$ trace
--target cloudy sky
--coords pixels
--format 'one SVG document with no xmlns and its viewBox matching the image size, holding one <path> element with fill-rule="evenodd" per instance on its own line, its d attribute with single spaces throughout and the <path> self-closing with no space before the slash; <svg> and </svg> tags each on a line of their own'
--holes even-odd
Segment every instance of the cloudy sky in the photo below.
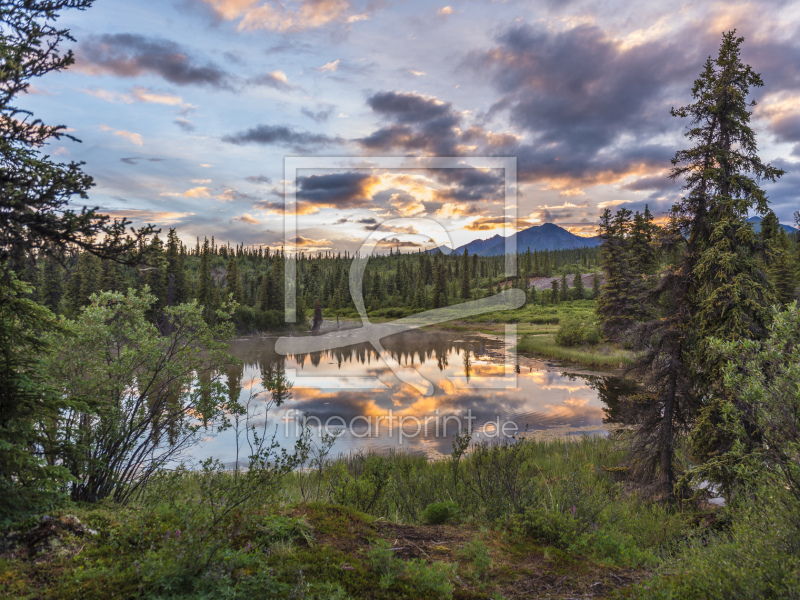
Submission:
<svg viewBox="0 0 800 600">
<path fill-rule="evenodd" d="M 501 232 L 504 210 L 504 171 L 495 169 L 371 169 L 370 156 L 517 157 L 518 183 L 515 207 L 519 227 L 551 221 L 579 234 L 593 234 L 601 208 L 621 206 L 664 214 L 680 192 L 666 177 L 674 151 L 688 144 L 682 136 L 686 123 L 669 115 L 670 107 L 688 104 L 690 88 L 707 56 L 716 53 L 722 31 L 735 28 L 744 36 L 743 59 L 763 75 L 765 86 L 754 91 L 754 121 L 762 156 L 788 172 L 779 183 L 767 186 L 773 208 L 785 224 L 800 204 L 800 2 L 689 2 L 661 8 L 615 1 L 470 1 L 445 3 L 411 0 L 98 0 L 89 11 L 66 13 L 60 22 L 73 29 L 76 63 L 69 71 L 40 79 L 22 103 L 39 118 L 68 125 L 83 143 L 62 141 L 47 150 L 65 160 L 81 160 L 96 182 L 89 201 L 113 215 L 175 228 L 186 242 L 207 234 L 222 242 L 279 245 L 283 238 L 285 156 L 331 157 L 330 167 L 297 171 L 298 244 L 305 249 L 353 250 L 380 222 L 395 217 L 427 217 L 443 224 L 455 244 Z M 397 230 L 399 240 L 413 240 L 414 224 Z"/>
</svg>

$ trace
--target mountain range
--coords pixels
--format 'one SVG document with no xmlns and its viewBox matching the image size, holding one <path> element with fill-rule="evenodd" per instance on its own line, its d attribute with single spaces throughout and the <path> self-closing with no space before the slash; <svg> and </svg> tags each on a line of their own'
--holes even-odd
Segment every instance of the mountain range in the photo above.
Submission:
<svg viewBox="0 0 800 600">
<path fill-rule="evenodd" d="M 762 217 L 752 217 L 746 220 L 751 224 L 756 232 L 760 232 Z M 782 224 L 781 223 L 781 227 L 788 233 L 794 233 L 800 231 L 798 229 L 788 225 Z"/>
<path fill-rule="evenodd" d="M 597 237 L 582 237 L 571 233 L 565 229 L 552 223 L 546 223 L 533 226 L 510 235 L 512 247 L 515 243 L 519 253 L 523 253 L 528 250 L 533 251 L 571 249 L 585 247 L 596 247 L 601 243 Z M 495 256 L 505 254 L 506 238 L 498 234 L 490 238 L 475 240 L 459 247 L 451 251 L 457 254 L 463 254 L 465 247 L 470 254 L 482 256 Z M 433 253 L 440 251 L 448 255 L 451 249 L 444 247 L 440 247 L 429 251 Z"/>
<path fill-rule="evenodd" d="M 576 235 L 553 223 L 545 223 L 541 225 L 536 225 L 510 235 L 512 247 L 516 243 L 518 253 L 524 253 L 529 249 L 532 251 L 572 249 L 584 247 L 595 247 L 600 245 L 600 241 L 596 236 L 590 237 L 584 237 Z M 482 256 L 495 256 L 505 254 L 506 238 L 498 234 L 490 238 L 475 240 L 452 250 L 456 254 L 463 254 L 466 247 L 470 254 Z M 752 217 L 746 220 L 752 225 L 756 232 L 760 231 L 762 218 L 758 217 Z M 448 247 L 439 247 L 429 251 L 433 253 L 440 251 L 448 255 L 452 251 Z M 781 224 L 782 228 L 788 233 L 792 233 L 800 231 L 792 226 Z"/>
</svg>

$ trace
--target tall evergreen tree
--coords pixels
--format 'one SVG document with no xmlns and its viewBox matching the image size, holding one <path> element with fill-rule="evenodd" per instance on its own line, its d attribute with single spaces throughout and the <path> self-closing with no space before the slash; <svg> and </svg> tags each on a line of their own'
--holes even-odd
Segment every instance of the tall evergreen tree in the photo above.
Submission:
<svg viewBox="0 0 800 600">
<path fill-rule="evenodd" d="M 440 308 L 447 305 L 447 285 L 444 268 L 443 260 L 437 258 L 434 270 L 433 295 L 433 308 Z"/>
<path fill-rule="evenodd" d="M 777 300 L 782 305 L 787 305 L 797 298 L 797 272 L 790 241 L 785 231 L 781 226 L 775 213 L 771 209 L 762 220 L 760 236 L 764 247 L 764 260 L 767 272 L 774 287 Z"/>
<path fill-rule="evenodd" d="M 628 238 L 631 225 L 631 211 L 621 207 L 613 217 L 609 209 L 605 209 L 601 217 L 599 236 L 602 242 L 600 250 L 600 259 L 605 277 L 605 283 L 601 288 L 596 310 L 601 319 L 604 334 L 607 338 L 620 340 L 632 327 L 638 313 L 639 300 L 636 296 L 637 287 L 634 283 L 630 263 L 630 257 Z"/>
<path fill-rule="evenodd" d="M 234 301 L 240 304 L 243 302 L 243 290 L 241 281 L 241 277 L 237 260 L 231 252 L 231 256 L 227 264 L 226 271 L 226 293 L 232 297 Z"/>
<path fill-rule="evenodd" d="M 168 233 L 166 254 L 167 298 L 167 305 L 171 306 L 185 303 L 188 299 L 188 292 L 185 271 L 185 253 L 182 245 L 179 240 L 175 229 L 171 228 Z"/>
<path fill-rule="evenodd" d="M 664 250 L 680 260 L 669 266 L 650 299 L 661 314 L 641 327 L 638 335 L 645 353 L 636 370 L 643 374 L 644 394 L 649 401 L 637 403 L 647 411 L 640 417 L 638 433 L 639 466 L 643 474 L 655 472 L 659 491 L 670 497 L 675 480 L 674 453 L 676 430 L 687 426 L 699 412 L 699 420 L 692 435 L 695 459 L 707 465 L 724 463 L 726 453 L 742 441 L 719 438 L 716 424 L 736 413 L 725 400 L 715 399 L 715 381 L 720 381 L 720 358 L 710 351 L 710 338 L 732 341 L 763 336 L 769 319 L 769 306 L 773 300 L 768 280 L 757 264 L 756 234 L 746 221 L 750 209 L 765 215 L 768 202 L 757 181 L 774 181 L 783 172 L 762 162 L 758 156 L 754 132 L 750 129 L 747 97 L 751 88 L 763 85 L 760 77 L 740 61 L 741 39 L 732 31 L 724 34 L 717 58 L 709 58 L 692 89 L 693 103 L 671 111 L 674 116 L 692 119 L 686 135 L 695 145 L 674 155 L 671 178 L 684 178 L 684 195 L 673 209 L 664 240 Z M 721 467 L 704 475 L 716 479 L 725 468 Z M 672 251 L 682 247 L 679 255 Z"/>
<path fill-rule="evenodd" d="M 573 280 L 574 294 L 575 298 L 580 300 L 584 298 L 584 286 L 580 269 L 578 269 L 575 275 Z"/>
<path fill-rule="evenodd" d="M 462 299 L 467 300 L 471 298 L 470 269 L 469 254 L 468 250 L 465 246 L 462 258 L 462 263 L 460 277 L 460 295 Z"/>
</svg>

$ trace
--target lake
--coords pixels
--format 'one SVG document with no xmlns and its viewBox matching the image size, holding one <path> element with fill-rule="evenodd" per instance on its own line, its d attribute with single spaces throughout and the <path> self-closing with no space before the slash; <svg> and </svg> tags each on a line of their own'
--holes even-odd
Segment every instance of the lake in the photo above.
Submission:
<svg viewBox="0 0 800 600">
<path fill-rule="evenodd" d="M 250 400 L 250 412 L 257 424 L 263 424 L 264 395 L 260 396 L 262 376 L 283 372 L 293 384 L 289 400 L 269 411 L 268 429 L 285 448 L 294 444 L 304 417 L 312 427 L 317 441 L 320 428 L 341 431 L 333 448 L 333 455 L 367 449 L 382 452 L 394 448 L 435 457 L 451 452 L 453 434 L 471 424 L 474 439 L 497 439 L 525 432 L 538 437 L 563 437 L 573 435 L 605 435 L 619 393 L 630 385 L 616 377 L 585 371 L 576 372 L 537 359 L 516 354 L 501 336 L 440 330 L 410 330 L 381 339 L 382 353 L 366 342 L 337 349 L 284 356 L 275 352 L 276 336 L 235 340 L 230 351 L 243 364 L 228 367 L 223 377 L 243 405 Z M 236 457 L 235 433 L 229 429 L 205 440 L 197 457 L 213 456 L 231 465 Z M 427 389 L 414 382 L 432 383 Z M 405 373 L 405 383 L 395 372 Z"/>
</svg>

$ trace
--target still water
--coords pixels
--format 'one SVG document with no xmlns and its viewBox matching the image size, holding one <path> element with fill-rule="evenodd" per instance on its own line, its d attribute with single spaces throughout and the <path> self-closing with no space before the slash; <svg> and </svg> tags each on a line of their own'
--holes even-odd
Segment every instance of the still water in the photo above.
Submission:
<svg viewBox="0 0 800 600">
<path fill-rule="evenodd" d="M 393 448 L 435 457 L 452 451 L 452 436 L 462 427 L 471 426 L 474 438 L 496 439 L 525 432 L 538 437 L 562 437 L 570 435 L 605 435 L 608 421 L 612 419 L 617 396 L 628 384 L 615 377 L 589 372 L 573 372 L 534 358 L 517 355 L 502 337 L 461 332 L 411 330 L 382 339 L 383 353 L 379 353 L 369 344 L 358 344 L 335 350 L 285 356 L 275 353 L 276 336 L 235 340 L 230 351 L 242 364 L 228 367 L 222 379 L 243 405 L 250 399 L 250 411 L 257 414 L 255 421 L 263 424 L 264 399 L 262 379 L 281 372 L 293 383 L 290 399 L 268 411 L 268 430 L 284 448 L 292 446 L 300 430 L 300 421 L 305 415 L 317 438 L 322 425 L 341 432 L 333 448 L 332 455 L 364 449 L 383 451 Z M 231 429 L 205 439 L 197 458 L 213 456 L 231 465 L 236 456 L 235 433 Z M 400 380 L 386 361 L 414 371 L 433 384 L 430 396 Z"/>
</svg>

